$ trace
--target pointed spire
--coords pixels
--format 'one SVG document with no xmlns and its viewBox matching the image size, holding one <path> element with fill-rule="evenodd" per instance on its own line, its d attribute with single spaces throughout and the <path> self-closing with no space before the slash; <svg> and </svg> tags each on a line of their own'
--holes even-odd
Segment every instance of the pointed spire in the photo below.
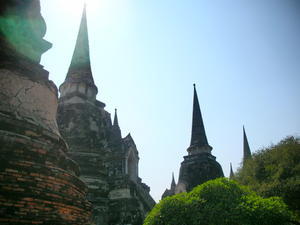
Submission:
<svg viewBox="0 0 300 225">
<path fill-rule="evenodd" d="M 95 86 L 92 74 L 90 62 L 89 43 L 86 12 L 86 4 L 84 4 L 84 6 L 80 25 L 75 48 L 73 54 L 70 66 L 67 74 L 66 81 L 79 82 L 84 82 L 92 86 Z"/>
<path fill-rule="evenodd" d="M 113 126 L 115 126 L 119 127 L 117 113 L 117 109 L 115 109 L 115 113 L 114 117 Z"/>
<path fill-rule="evenodd" d="M 114 118 L 112 129 L 115 136 L 116 137 L 119 139 L 121 138 L 121 132 L 118 121 L 117 113 L 117 109 L 115 109 L 115 113 Z M 129 137 L 131 137 L 130 134 Z"/>
<path fill-rule="evenodd" d="M 243 162 L 244 162 L 248 159 L 252 158 L 251 153 L 251 152 L 247 138 L 244 126 L 243 127 Z"/>
<path fill-rule="evenodd" d="M 174 172 L 172 172 L 172 179 L 171 186 L 171 190 L 175 190 L 176 184 L 174 177 Z"/>
<path fill-rule="evenodd" d="M 212 149 L 212 148 L 208 143 L 205 131 L 204 125 L 200 108 L 195 84 L 193 84 L 194 88 L 193 110 L 192 128 L 191 139 L 190 147 L 188 149 L 189 154 L 194 154 L 202 152 L 206 152 L 210 153 Z"/>
<path fill-rule="evenodd" d="M 232 163 L 230 163 L 230 174 L 229 179 L 233 179 L 234 177 L 234 173 L 232 167 Z"/>
</svg>

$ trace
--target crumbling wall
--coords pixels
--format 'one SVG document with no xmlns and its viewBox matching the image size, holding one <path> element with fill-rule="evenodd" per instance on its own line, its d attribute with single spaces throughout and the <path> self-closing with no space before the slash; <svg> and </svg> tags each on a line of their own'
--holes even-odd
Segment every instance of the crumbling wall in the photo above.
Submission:
<svg viewBox="0 0 300 225">
<path fill-rule="evenodd" d="M 40 14 L 39 0 L 33 0 L 23 1 L 19 0 L 8 0 L 0 2 L 0 124 L 0 224 L 80 224 L 84 225 L 90 224 L 91 210 L 91 203 L 87 201 L 86 195 L 87 187 L 79 178 L 79 166 L 67 156 L 68 147 L 61 137 L 56 122 L 57 98 L 57 89 L 53 83 L 48 80 L 48 74 L 39 63 L 41 54 L 48 49 L 51 45 L 43 39 L 46 29 L 44 22 Z"/>
</svg>

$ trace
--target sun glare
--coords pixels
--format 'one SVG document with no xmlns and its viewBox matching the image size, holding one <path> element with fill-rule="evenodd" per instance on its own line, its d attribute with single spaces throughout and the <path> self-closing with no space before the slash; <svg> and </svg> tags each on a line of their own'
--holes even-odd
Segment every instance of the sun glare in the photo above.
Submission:
<svg viewBox="0 0 300 225">
<path fill-rule="evenodd" d="M 131 5 L 127 1 L 113 0 L 55 0 L 59 3 L 58 5 L 60 12 L 65 15 L 65 20 L 73 21 L 78 19 L 81 17 L 84 4 L 86 4 L 87 10 L 87 16 L 89 24 L 93 24 L 104 29 L 104 27 L 111 30 L 113 26 L 121 23 L 120 18 L 129 18 L 130 16 L 129 10 Z"/>
<path fill-rule="evenodd" d="M 104 1 L 98 0 L 60 0 L 60 5 L 63 9 L 63 10 L 69 14 L 71 14 L 76 15 L 81 13 L 84 5 L 85 3 L 87 7 L 87 9 L 89 12 L 93 12 L 97 10 Z"/>
</svg>

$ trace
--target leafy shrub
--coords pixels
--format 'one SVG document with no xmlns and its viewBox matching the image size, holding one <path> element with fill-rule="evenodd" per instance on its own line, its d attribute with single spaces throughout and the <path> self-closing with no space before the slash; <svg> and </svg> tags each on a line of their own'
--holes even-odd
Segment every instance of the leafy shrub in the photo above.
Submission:
<svg viewBox="0 0 300 225">
<path fill-rule="evenodd" d="M 245 165 L 241 168 L 239 170 L 235 177 L 238 182 L 249 187 L 258 194 L 263 197 L 277 196 L 282 197 L 283 201 L 298 215 L 298 221 L 300 221 L 300 138 L 288 137 L 277 144 L 263 149 L 252 155 L 252 159 L 246 161 Z"/>
<path fill-rule="evenodd" d="M 225 178 L 221 178 L 210 181 L 198 186 L 188 193 L 183 193 L 166 198 L 160 201 L 147 216 L 143 225 L 290 225 L 292 218 L 291 214 L 287 207 L 280 198 L 269 198 L 265 199 L 257 195 L 252 191 L 246 187 L 240 185 L 236 182 Z"/>
</svg>

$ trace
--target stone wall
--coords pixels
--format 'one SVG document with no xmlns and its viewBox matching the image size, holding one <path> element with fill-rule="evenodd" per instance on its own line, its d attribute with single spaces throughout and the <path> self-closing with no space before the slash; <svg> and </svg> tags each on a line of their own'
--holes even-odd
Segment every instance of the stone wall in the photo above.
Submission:
<svg viewBox="0 0 300 225">
<path fill-rule="evenodd" d="M 149 193 L 150 189 L 147 185 L 143 184 L 138 176 L 138 152 L 131 136 L 122 138 L 120 129 L 117 124 L 112 124 L 109 113 L 103 109 L 105 105 L 96 100 L 92 101 L 75 90 L 70 90 L 72 94 L 66 92 L 64 96 L 60 98 L 59 103 L 57 120 L 60 131 L 67 142 L 70 148 L 69 156 L 80 165 L 81 174 L 80 177 L 88 186 L 88 196 L 94 207 L 93 216 L 94 223 L 98 225 L 121 225 L 126 224 L 141 225 L 147 212 L 151 210 L 155 203 Z M 65 82 L 63 85 L 68 86 Z"/>
<path fill-rule="evenodd" d="M 77 96 L 70 96 L 61 98 L 60 97 L 57 118 L 59 128 L 63 136 L 70 148 L 69 156 L 79 164 L 81 173 L 80 178 L 85 182 L 88 187 L 88 199 L 93 205 L 93 221 L 97 224 L 107 224 L 108 202 L 107 196 L 109 189 L 107 181 L 107 170 L 104 162 L 106 154 L 107 142 L 109 135 L 107 131 L 107 124 L 111 124 L 110 117 L 109 120 L 106 112 L 95 104 L 96 100 L 92 103 Z M 73 101 L 78 97 L 81 101 Z"/>
<path fill-rule="evenodd" d="M 0 178 L 1 182 L 0 187 L 1 198 L 0 199 L 1 217 L 0 221 L 17 224 L 21 223 L 26 224 L 33 222 L 40 224 L 86 224 L 89 222 L 91 205 L 86 199 L 86 187 L 84 183 L 78 179 L 79 169 L 76 163 L 66 156 L 67 148 L 58 131 L 55 118 L 57 105 L 57 97 L 54 86 L 49 82 L 47 86 L 37 81 L 33 81 L 11 70 L 0 69 L 0 78 L 0 149 L 1 157 L 0 172 Z"/>
</svg>

